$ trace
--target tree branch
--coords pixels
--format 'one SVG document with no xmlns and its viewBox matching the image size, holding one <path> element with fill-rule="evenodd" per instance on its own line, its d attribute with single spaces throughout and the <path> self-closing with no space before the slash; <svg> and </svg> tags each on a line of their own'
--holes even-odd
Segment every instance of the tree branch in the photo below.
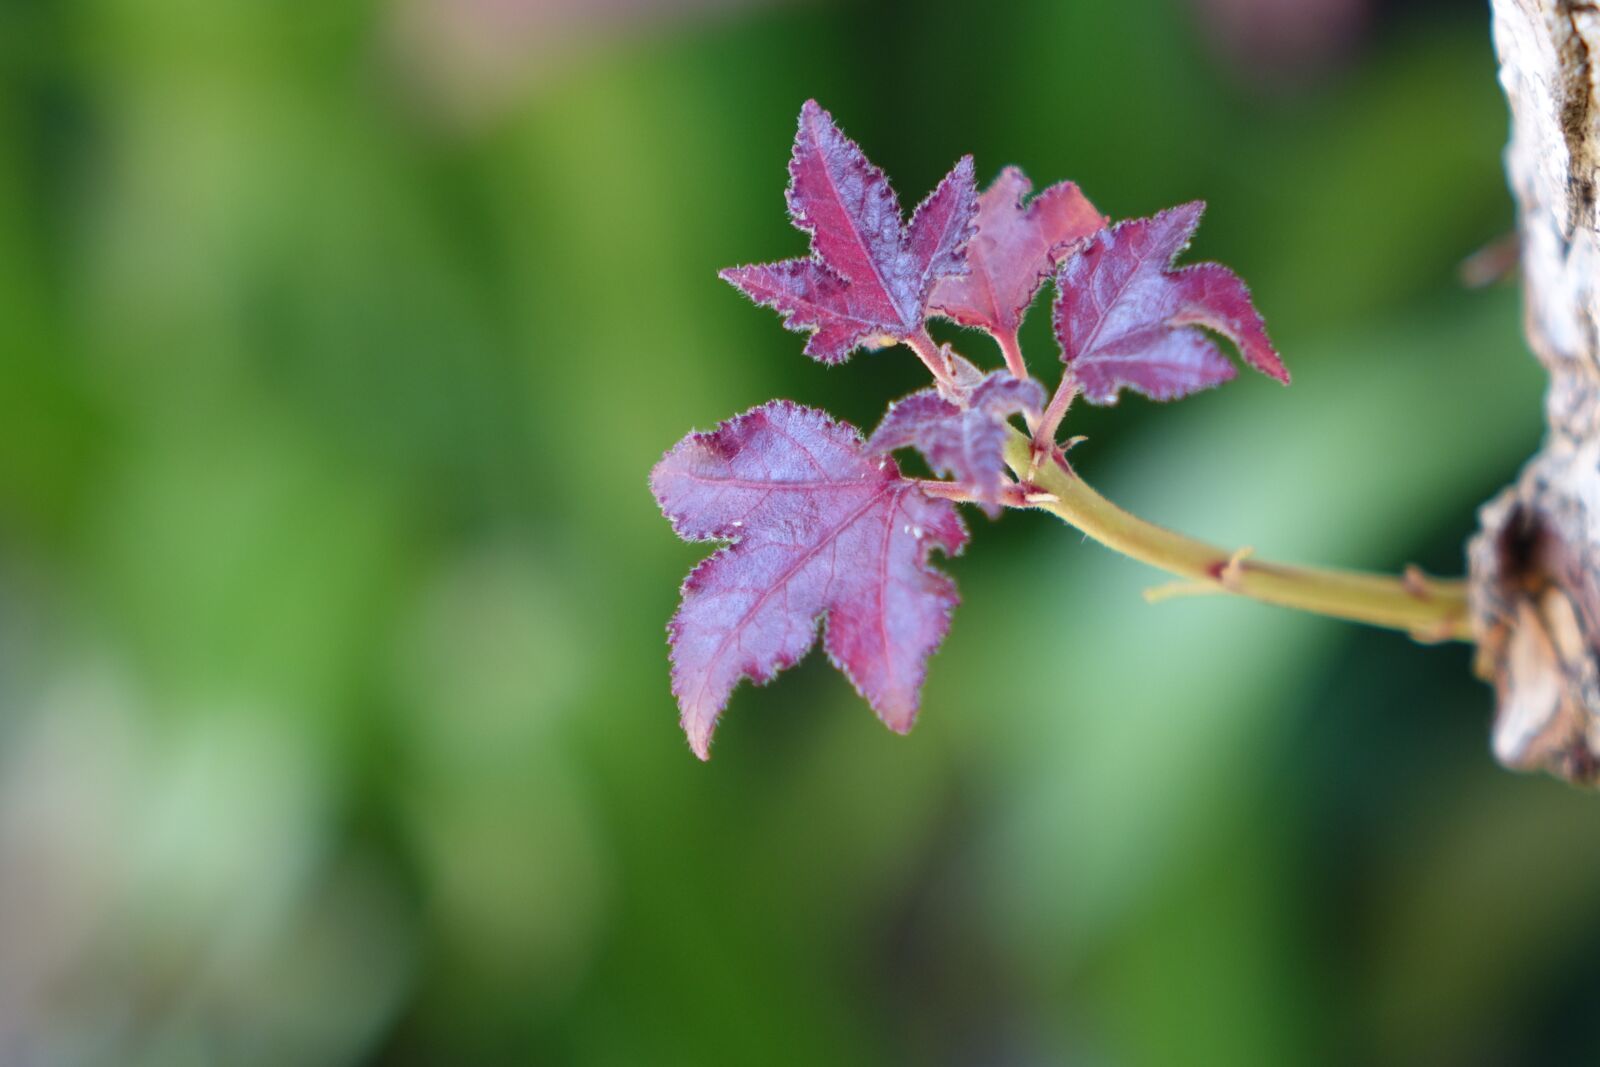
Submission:
<svg viewBox="0 0 1600 1067">
<path fill-rule="evenodd" d="M 1496 685 L 1498 701 L 1493 747 L 1500 761 L 1515 768 L 1543 768 L 1572 781 L 1593 783 L 1600 774 L 1600 232 L 1595 202 L 1600 182 L 1600 99 L 1596 92 L 1596 60 L 1600 55 L 1600 6 L 1569 0 L 1493 0 L 1494 38 L 1513 123 L 1506 167 L 1518 204 L 1528 344 L 1551 376 L 1545 404 L 1548 438 L 1514 484 L 1481 510 L 1481 530 L 1469 548 L 1474 629 L 1480 645 L 1478 670 Z"/>
</svg>

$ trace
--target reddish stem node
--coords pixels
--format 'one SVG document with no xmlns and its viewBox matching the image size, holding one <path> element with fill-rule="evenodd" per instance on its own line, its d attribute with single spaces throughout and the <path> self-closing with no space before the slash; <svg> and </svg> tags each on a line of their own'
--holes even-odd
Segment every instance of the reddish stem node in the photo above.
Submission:
<svg viewBox="0 0 1600 1067">
<path fill-rule="evenodd" d="M 1023 380 L 1028 377 L 1028 369 L 1021 351 L 1019 341 L 1015 331 L 996 334 L 996 338 L 1008 369 L 1013 376 Z"/>
<path fill-rule="evenodd" d="M 939 383 L 948 386 L 955 386 L 954 377 L 947 358 L 944 353 L 923 327 L 915 333 L 905 338 L 905 342 L 913 350 Z"/>
<path fill-rule="evenodd" d="M 1048 454 L 1048 450 L 1053 448 L 1059 428 L 1079 390 L 1079 385 L 1070 368 L 1064 371 L 1059 384 L 1033 434 L 1035 455 Z"/>
</svg>

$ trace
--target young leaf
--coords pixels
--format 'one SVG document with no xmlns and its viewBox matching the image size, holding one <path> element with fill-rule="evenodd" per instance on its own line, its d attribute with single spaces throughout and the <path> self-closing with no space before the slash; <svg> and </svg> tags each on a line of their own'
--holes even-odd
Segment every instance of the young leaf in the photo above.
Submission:
<svg viewBox="0 0 1600 1067">
<path fill-rule="evenodd" d="M 1007 416 L 1025 411 L 1038 415 L 1045 399 L 1043 387 L 1031 379 L 1019 379 L 1002 370 L 985 376 L 963 396 L 950 398 L 933 389 L 922 390 L 898 401 L 889 410 L 867 444 L 867 451 L 886 452 L 909 446 L 919 449 L 935 472 L 949 476 L 974 495 L 991 519 L 999 514 L 999 494 L 1007 482 L 1004 450 Z"/>
<path fill-rule="evenodd" d="M 1093 235 L 1108 223 L 1071 181 L 1056 184 L 1024 203 L 1032 184 L 1019 168 L 1007 166 L 979 198 L 975 236 L 967 247 L 968 274 L 940 279 L 929 301 L 932 312 L 968 326 L 978 327 L 1013 344 L 1024 314 L 1055 265 L 1076 243 Z"/>
<path fill-rule="evenodd" d="M 690 745 L 705 760 L 716 720 L 741 678 L 763 684 L 804 655 L 815 643 L 818 618 L 826 616 L 825 651 L 890 728 L 905 733 L 915 718 L 927 659 L 942 641 L 957 599 L 953 580 L 929 566 L 930 548 L 954 555 L 965 545 L 966 531 L 951 502 L 927 496 L 888 459 L 866 453 L 856 429 L 817 410 L 776 400 L 723 423 L 713 432 L 690 434 L 667 454 L 651 473 L 652 491 L 678 534 L 687 540 L 733 541 L 696 566 L 683 585 L 681 606 L 669 626 L 673 688 Z"/>
<path fill-rule="evenodd" d="M 1062 357 L 1090 402 L 1112 404 L 1124 386 L 1157 400 L 1176 399 L 1231 379 L 1236 371 L 1201 326 L 1232 339 L 1247 364 L 1287 385 L 1290 378 L 1242 281 L 1228 268 L 1211 262 L 1172 270 L 1172 263 L 1189 242 L 1205 205 L 1197 200 L 1144 219 L 1127 220 L 1102 231 L 1063 263 L 1058 273 L 1054 326 Z"/>
<path fill-rule="evenodd" d="M 964 249 L 972 234 L 977 201 L 971 156 L 963 157 L 916 210 L 909 225 L 903 225 L 899 203 L 885 176 L 835 124 L 830 115 L 813 100 L 803 106 L 791 159 L 787 200 L 793 224 L 811 237 L 812 258 L 726 269 L 719 275 L 759 304 L 779 310 L 789 330 L 813 331 L 804 352 L 825 363 L 843 362 L 865 339 L 883 334 L 900 340 L 922 330 L 930 292 L 938 279 L 966 272 Z"/>
</svg>

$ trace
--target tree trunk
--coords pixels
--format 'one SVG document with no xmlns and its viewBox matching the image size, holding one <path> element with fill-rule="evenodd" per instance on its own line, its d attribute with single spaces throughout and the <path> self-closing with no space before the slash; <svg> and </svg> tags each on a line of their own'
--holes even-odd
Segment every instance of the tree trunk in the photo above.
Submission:
<svg viewBox="0 0 1600 1067">
<path fill-rule="evenodd" d="M 1515 482 L 1481 510 L 1481 531 L 1469 546 L 1475 635 L 1479 643 L 1478 670 L 1497 687 L 1494 752 L 1507 767 L 1547 770 L 1567 780 L 1589 784 L 1600 778 L 1600 221 L 1595 204 L 1600 182 L 1600 104 L 1595 70 L 1600 61 L 1600 4 L 1575 0 L 1493 0 L 1494 39 L 1513 123 L 1505 163 L 1518 204 L 1527 339 L 1550 378 L 1545 405 L 1547 439 Z"/>
</svg>

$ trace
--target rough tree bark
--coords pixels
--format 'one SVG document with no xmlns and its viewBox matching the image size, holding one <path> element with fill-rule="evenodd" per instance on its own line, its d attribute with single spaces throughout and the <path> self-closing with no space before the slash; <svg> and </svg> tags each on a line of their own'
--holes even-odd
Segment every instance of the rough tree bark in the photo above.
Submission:
<svg viewBox="0 0 1600 1067">
<path fill-rule="evenodd" d="M 1571 781 L 1593 785 L 1600 776 L 1600 216 L 1595 203 L 1600 184 L 1600 103 L 1595 70 L 1600 61 L 1600 4 L 1575 0 L 1492 0 L 1494 38 L 1513 123 L 1505 164 L 1518 204 L 1527 339 L 1550 378 L 1545 406 L 1547 438 L 1515 482 L 1481 510 L 1481 530 L 1468 548 L 1479 670 L 1498 690 L 1493 749 L 1503 764 L 1520 769 L 1543 769 Z"/>
</svg>

